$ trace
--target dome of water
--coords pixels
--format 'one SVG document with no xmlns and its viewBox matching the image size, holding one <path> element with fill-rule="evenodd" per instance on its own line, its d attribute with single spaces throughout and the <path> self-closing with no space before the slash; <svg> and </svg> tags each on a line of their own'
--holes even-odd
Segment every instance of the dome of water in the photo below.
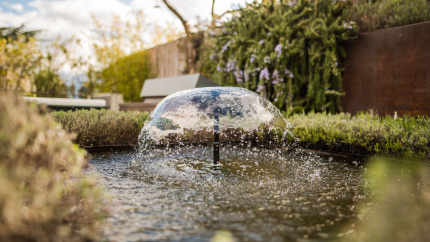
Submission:
<svg viewBox="0 0 430 242">
<path fill-rule="evenodd" d="M 208 88 L 199 88 L 182 91 L 168 96 L 160 102 L 145 124 L 139 138 L 141 145 L 180 145 L 203 144 L 211 144 L 214 139 L 214 131 L 219 130 L 220 142 L 225 143 L 236 143 L 246 145 L 283 145 L 287 135 L 291 134 L 290 130 L 291 126 L 283 117 L 279 110 L 271 103 L 257 94 L 244 88 L 230 87 L 210 87 Z"/>
</svg>

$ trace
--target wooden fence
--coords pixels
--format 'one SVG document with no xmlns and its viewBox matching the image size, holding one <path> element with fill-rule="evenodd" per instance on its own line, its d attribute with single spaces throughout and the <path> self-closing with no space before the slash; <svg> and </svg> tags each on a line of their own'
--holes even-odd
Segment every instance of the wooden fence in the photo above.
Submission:
<svg viewBox="0 0 430 242">
<path fill-rule="evenodd" d="M 185 38 L 182 38 L 160 45 L 159 45 L 147 50 L 150 59 L 151 69 L 153 72 L 155 78 L 167 77 L 178 76 L 184 74 L 183 72 L 186 68 L 186 49 L 185 51 L 186 42 Z"/>
</svg>

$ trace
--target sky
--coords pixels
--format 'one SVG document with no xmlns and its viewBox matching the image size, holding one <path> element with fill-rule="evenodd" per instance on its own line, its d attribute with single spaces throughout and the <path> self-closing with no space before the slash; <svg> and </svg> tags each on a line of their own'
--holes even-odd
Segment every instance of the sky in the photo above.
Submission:
<svg viewBox="0 0 430 242">
<path fill-rule="evenodd" d="M 168 21 L 176 24 L 182 31 L 182 26 L 179 20 L 167 8 L 161 0 L 0 0 L 0 26 L 16 27 L 25 24 L 29 30 L 35 29 L 39 29 L 43 30 L 42 37 L 46 39 L 54 39 L 60 35 L 64 38 L 68 38 L 83 32 L 88 31 L 91 23 L 91 15 L 93 15 L 99 20 L 104 23 L 110 23 L 114 14 L 124 17 L 131 11 L 138 10 L 143 10 L 146 17 L 147 21 L 155 21 L 161 23 Z M 191 24 L 195 23 L 197 15 L 203 19 L 210 19 L 211 8 L 212 0 L 168 0 L 181 14 Z M 215 5 L 215 14 L 221 14 L 228 10 L 241 6 L 245 6 L 245 2 L 252 2 L 252 0 L 216 0 Z M 161 8 L 153 8 L 158 4 Z"/>
<path fill-rule="evenodd" d="M 41 34 L 37 35 L 39 39 L 43 39 L 46 46 L 53 42 L 59 37 L 64 40 L 74 37 L 78 38 L 82 40 L 82 48 L 75 49 L 73 48 L 69 49 L 76 56 L 84 57 L 88 63 L 95 64 L 95 57 L 91 52 L 90 43 L 84 39 L 90 33 L 92 20 L 91 16 L 95 16 L 97 20 L 106 25 L 112 23 L 113 16 L 117 15 L 124 19 L 130 16 L 131 11 L 142 10 L 146 18 L 146 22 L 151 22 L 163 25 L 167 21 L 176 25 L 179 30 L 183 32 L 183 26 L 179 20 L 164 4 L 161 0 L 0 0 L 0 27 L 17 27 L 24 23 L 27 30 L 42 30 Z M 211 15 L 212 0 L 169 0 L 168 2 L 175 7 L 184 18 L 192 25 L 197 22 L 197 15 L 201 19 L 206 19 L 210 21 Z M 255 0 L 216 0 L 215 3 L 214 13 L 219 15 L 229 10 L 245 6 L 247 2 L 252 2 Z M 62 76 L 67 79 L 66 83 L 69 85 L 74 76 L 84 76 L 85 66 L 80 69 L 72 69 L 70 65 L 66 63 L 59 68 Z M 157 4 L 160 8 L 154 8 Z M 150 43 L 150 39 L 144 40 Z M 79 87 L 80 83 L 74 83 Z M 61 55 L 56 58 L 63 58 Z"/>
</svg>

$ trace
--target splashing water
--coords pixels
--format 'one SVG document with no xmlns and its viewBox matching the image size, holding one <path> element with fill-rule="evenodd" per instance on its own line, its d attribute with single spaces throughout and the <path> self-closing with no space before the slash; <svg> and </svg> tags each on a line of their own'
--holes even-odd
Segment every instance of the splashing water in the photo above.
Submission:
<svg viewBox="0 0 430 242">
<path fill-rule="evenodd" d="M 209 241 L 218 231 L 226 229 L 238 241 L 274 241 L 297 240 L 302 238 L 319 239 L 337 239 L 336 228 L 354 218 L 356 202 L 365 197 L 359 167 L 298 150 L 286 149 L 288 145 L 285 141 L 292 136 L 290 124 L 284 119 L 278 109 L 259 95 L 242 88 L 215 87 L 211 88 L 199 88 L 180 92 L 167 97 L 157 107 L 148 119 L 139 137 L 139 145 L 136 153 L 121 152 L 96 154 L 92 163 L 96 171 L 100 173 L 108 190 L 116 195 L 113 205 L 113 213 L 108 219 L 108 228 L 104 231 L 107 239 L 134 241 L 148 240 L 197 241 Z M 212 147 L 208 146 L 214 141 L 214 132 L 218 128 L 221 143 L 220 154 L 221 167 L 212 166 Z"/>
<path fill-rule="evenodd" d="M 197 88 L 176 93 L 165 98 L 162 102 L 158 104 L 152 115 L 148 119 L 139 137 L 140 150 L 144 151 L 152 146 L 166 146 L 177 145 L 184 146 L 196 144 L 212 144 L 214 137 L 214 126 L 219 125 L 221 143 L 235 143 L 243 145 L 265 145 L 270 144 L 283 145 L 287 135 L 292 135 L 290 125 L 282 116 L 279 110 L 271 103 L 255 93 L 243 88 L 231 87 L 211 87 L 209 88 Z"/>
</svg>

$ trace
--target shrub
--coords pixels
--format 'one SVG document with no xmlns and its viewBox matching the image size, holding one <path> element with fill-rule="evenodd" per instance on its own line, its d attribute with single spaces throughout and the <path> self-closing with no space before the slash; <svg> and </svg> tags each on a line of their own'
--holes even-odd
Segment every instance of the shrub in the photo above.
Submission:
<svg viewBox="0 0 430 242">
<path fill-rule="evenodd" d="M 369 198 L 359 204 L 357 213 L 358 213 L 357 219 L 343 229 L 345 233 L 351 235 L 351 231 L 357 231 L 353 236 L 346 236 L 340 241 L 373 241 L 377 242 L 390 241 L 430 241 L 430 235 L 429 231 L 430 215 L 430 171 L 429 166 L 413 160 L 402 160 L 385 157 L 377 157 L 371 159 L 366 165 L 365 171 L 363 175 L 366 181 Z"/>
<path fill-rule="evenodd" d="M 123 94 L 124 100 L 128 102 L 133 101 L 141 101 L 140 92 L 145 80 L 150 76 L 150 67 L 149 58 L 146 51 L 140 51 L 119 59 L 101 71 L 100 76 L 101 82 L 99 88 L 101 92 L 117 92 Z"/>
<path fill-rule="evenodd" d="M 352 21 L 356 23 L 357 27 L 360 32 L 364 32 L 393 27 L 422 22 L 430 20 L 430 3 L 426 0 L 375 0 L 373 1 L 360 1 L 358 5 L 351 9 L 351 10 L 348 14 L 348 21 Z"/>
<path fill-rule="evenodd" d="M 345 57 L 345 52 L 342 46 L 343 42 L 355 35 L 355 23 L 345 22 L 345 10 L 352 6 L 351 1 L 336 1 L 297 0 L 293 1 L 264 1 L 260 3 L 255 2 L 238 11 L 231 20 L 224 22 L 220 33 L 211 37 L 212 44 L 206 52 L 210 53 L 202 70 L 208 73 L 212 79 L 223 85 L 244 87 L 254 91 L 264 96 L 282 110 L 286 110 L 291 113 L 314 110 L 328 110 L 333 113 L 341 110 L 340 99 L 342 92 L 342 80 L 341 76 L 342 68 L 338 65 L 341 57 Z"/>
<path fill-rule="evenodd" d="M 361 154 L 390 153 L 401 155 L 407 157 L 430 159 L 430 119 L 427 117 L 414 117 L 406 116 L 399 118 L 394 118 L 389 116 L 383 117 L 379 117 L 371 112 L 367 113 L 361 113 L 353 117 L 349 114 L 342 113 L 334 115 L 331 114 L 310 112 L 309 114 L 297 114 L 287 118 L 294 128 L 294 136 L 300 140 L 301 146 L 316 149 L 321 149 Z"/>
<path fill-rule="evenodd" d="M 137 144 L 137 140 L 144 123 L 149 115 L 148 113 L 115 111 L 107 110 L 102 110 L 90 109 L 92 110 L 63 111 L 53 112 L 52 115 L 56 122 L 60 123 L 67 132 L 76 134 L 76 143 L 85 148 L 96 147 L 123 146 L 134 146 Z"/>
<path fill-rule="evenodd" d="M 0 237 L 0 241 L 25 241 L 29 240 L 48 241 L 66 240 L 71 241 L 92 240 L 97 239 L 98 230 L 104 214 L 102 203 L 102 190 L 89 178 L 82 178 L 76 179 L 80 174 L 81 168 L 85 161 L 84 157 L 85 151 L 79 149 L 71 141 L 72 137 L 53 122 L 51 118 L 39 115 L 35 107 L 30 107 L 22 100 L 8 94 L 0 95 Z"/>
</svg>

